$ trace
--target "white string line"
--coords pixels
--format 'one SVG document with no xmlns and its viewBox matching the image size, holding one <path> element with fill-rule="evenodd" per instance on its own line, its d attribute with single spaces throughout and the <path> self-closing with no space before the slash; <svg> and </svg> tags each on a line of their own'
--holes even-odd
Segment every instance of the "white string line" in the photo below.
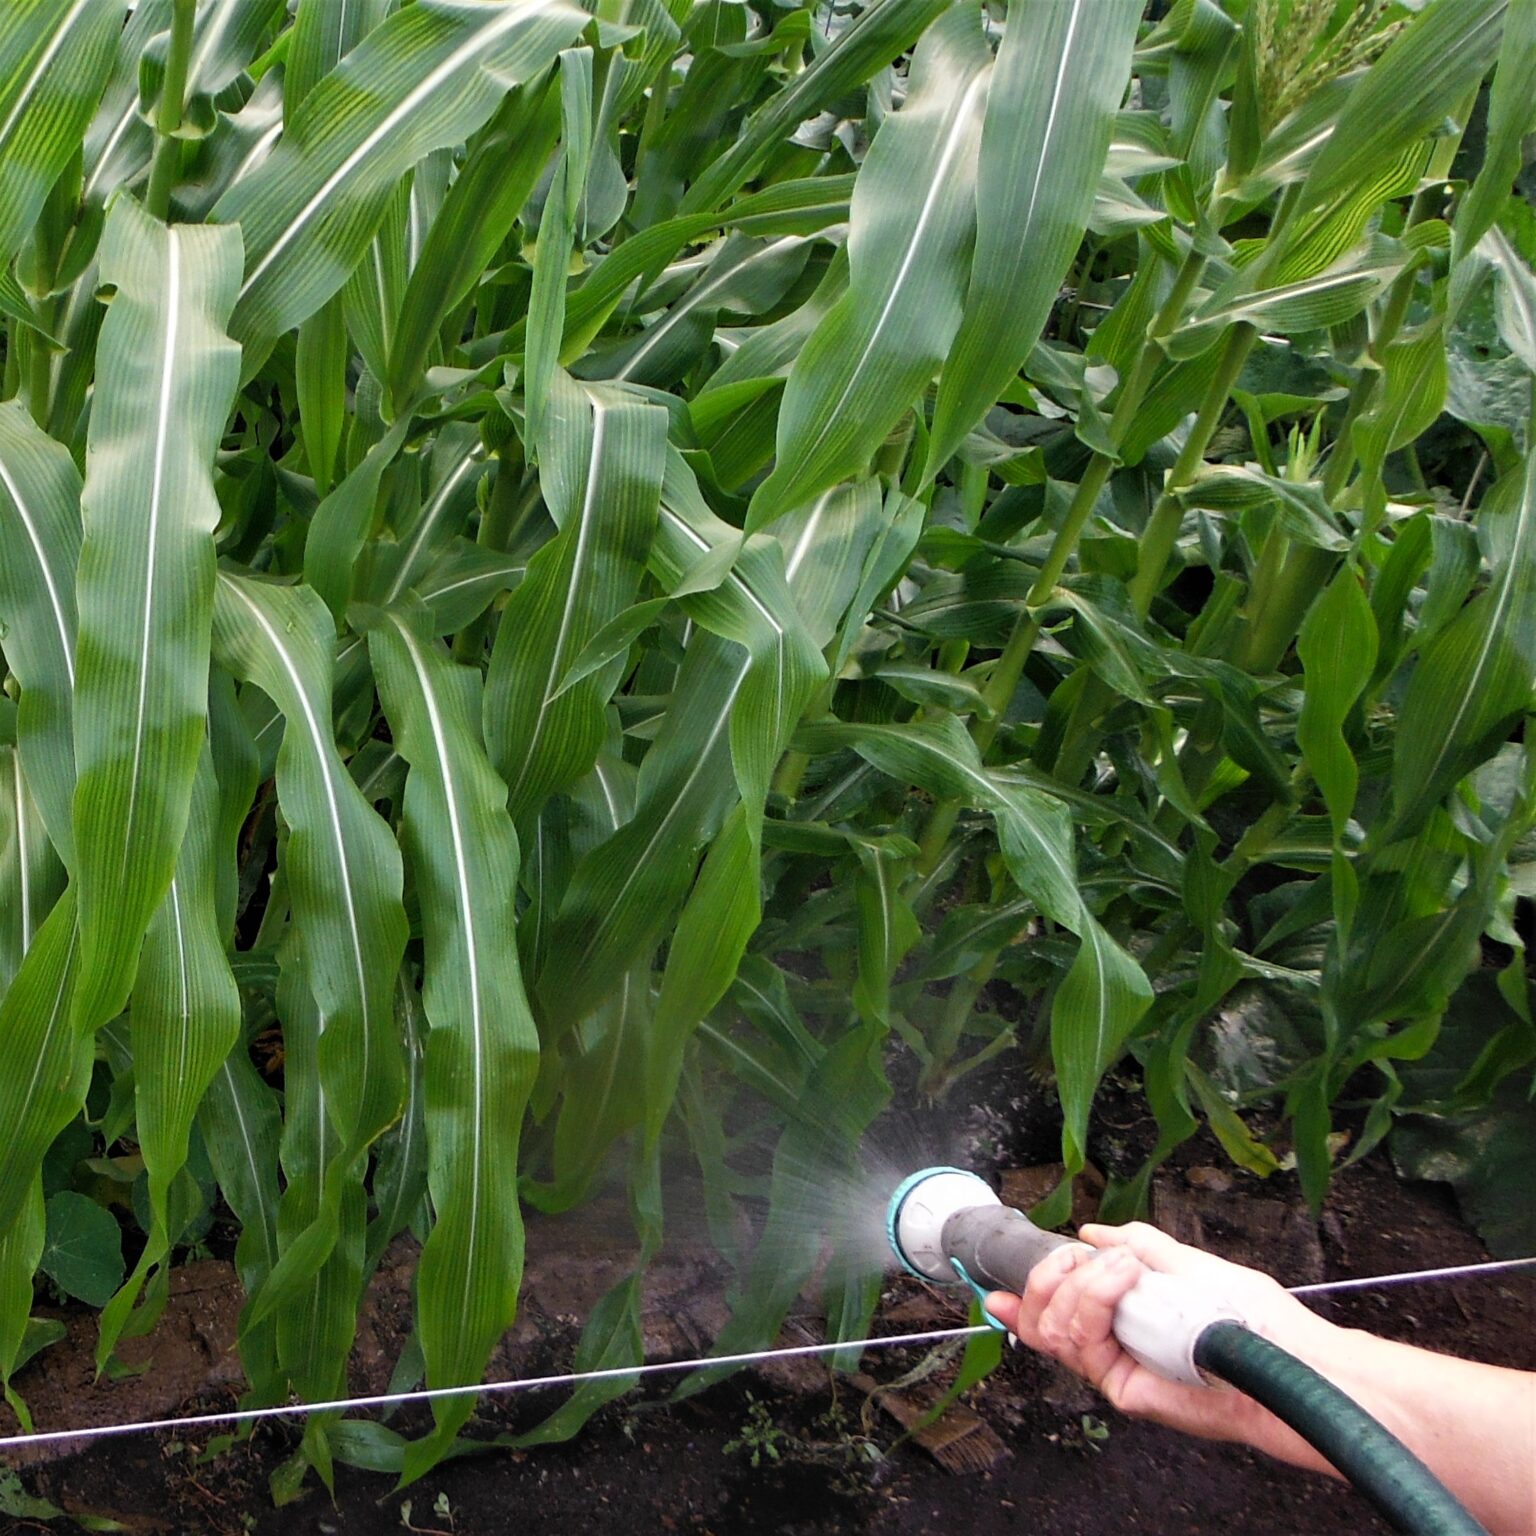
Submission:
<svg viewBox="0 0 1536 1536">
<path fill-rule="evenodd" d="M 1508 1260 L 1484 1262 L 1466 1265 L 1398 1273 L 1389 1275 L 1288 1287 L 1290 1294 L 1300 1296 L 1361 1289 L 1518 1269 L 1536 1265 L 1536 1256 Z"/>
<path fill-rule="evenodd" d="M 290 1404 L 22 1434 L 0 1437 L 0 1449 L 183 1428 L 248 1423 L 274 1418 L 437 1401 L 467 1396 L 525 1391 L 702 1369 L 732 1367 L 765 1360 L 815 1356 L 843 1351 L 939 1342 L 971 1337 L 993 1331 L 985 1324 L 971 1326 L 667 1362 L 655 1362 L 589 1371 L 337 1399 L 306 1404 Z M 1536 1265 L 1536 1256 L 1524 1258 L 1289 1287 L 1289 1294 L 1301 1296 L 1505 1271 Z"/>
<path fill-rule="evenodd" d="M 668 1362 L 656 1362 L 582 1372 L 336 1399 L 314 1403 L 281 1405 L 0 1437 L 0 1449 L 178 1428 L 249 1423 L 269 1418 L 437 1401 L 486 1393 L 507 1393 L 716 1367 L 731 1367 L 768 1359 L 779 1359 L 891 1346 L 933 1343 L 993 1332 L 987 1324 L 972 1326 Z"/>
</svg>

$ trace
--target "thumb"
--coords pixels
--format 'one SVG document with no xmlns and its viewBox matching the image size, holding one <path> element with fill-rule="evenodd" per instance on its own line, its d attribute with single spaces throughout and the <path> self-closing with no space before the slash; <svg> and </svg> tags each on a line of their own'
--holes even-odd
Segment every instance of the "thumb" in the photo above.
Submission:
<svg viewBox="0 0 1536 1536">
<path fill-rule="evenodd" d="M 1012 1293 L 999 1291 L 990 1293 L 985 1299 L 984 1306 L 985 1311 L 1002 1323 L 1011 1332 L 1016 1333 L 1021 1299 Z"/>
</svg>

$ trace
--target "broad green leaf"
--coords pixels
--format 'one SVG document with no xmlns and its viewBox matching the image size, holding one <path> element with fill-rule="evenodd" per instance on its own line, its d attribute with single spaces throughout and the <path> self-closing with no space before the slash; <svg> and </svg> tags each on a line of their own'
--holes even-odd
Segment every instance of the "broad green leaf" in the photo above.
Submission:
<svg viewBox="0 0 1536 1536">
<path fill-rule="evenodd" d="M 1420 139 L 1438 130 L 1446 116 L 1460 109 L 1498 57 L 1508 0 L 1458 0 L 1428 5 L 1393 41 L 1384 54 L 1351 94 L 1311 168 L 1300 192 L 1302 206 L 1312 208 L 1342 193 L 1374 163 L 1397 152 L 1405 141 Z"/>
<path fill-rule="evenodd" d="M 1453 228 L 1456 256 L 1465 257 L 1491 228 L 1523 164 L 1522 142 L 1536 115 L 1528 83 L 1536 76 L 1536 0 L 1509 0 L 1497 66 L 1489 96 L 1489 110 L 1484 160 L 1472 185 L 1457 207 Z"/>
<path fill-rule="evenodd" d="M 367 1197 L 361 1183 L 346 1183 L 333 1205 L 327 1194 L 331 1168 L 344 1153 L 333 1123 L 337 1106 L 326 1092 L 317 1053 L 322 1031 L 311 991 L 294 967 L 295 955 L 288 953 L 277 993 L 278 1013 L 284 1024 L 284 1119 L 280 1157 L 286 1185 L 277 1213 L 277 1241 L 282 1258 L 255 1301 L 270 1297 L 275 1286 L 284 1289 L 283 1305 L 271 1310 L 279 1369 L 288 1389 L 306 1402 L 339 1396 L 345 1389 L 347 1363 L 362 1292 Z M 322 1261 L 302 1282 L 283 1287 L 281 1265 L 312 1230 L 323 1223 L 331 1238 Z M 304 1441 L 312 1459 L 324 1455 L 328 1419 L 323 1416 L 307 1420 Z M 250 1308 L 242 1321 L 243 1333 L 253 1326 Z"/>
<path fill-rule="evenodd" d="M 679 917 L 663 975 L 654 1021 L 645 1041 L 644 1068 L 645 1135 L 647 1148 L 656 1147 L 676 1093 L 686 1046 L 696 1028 L 729 988 L 761 915 L 760 854 L 747 805 L 735 806 L 705 859 L 696 884 Z"/>
<path fill-rule="evenodd" d="M 73 1026 L 71 1004 L 78 974 L 79 948 L 74 885 L 68 886 L 37 934 L 0 1005 L 0 1108 L 8 1133 L 0 1144 L 0 1234 L 8 1233 L 24 1207 L 45 1154 L 55 1137 L 79 1110 L 89 1085 L 94 1049 L 91 1037 Z"/>
<path fill-rule="evenodd" d="M 40 926 L 63 888 L 64 870 L 50 842 L 26 778 L 19 753 L 13 744 L 0 745 L 0 890 L 4 893 L 0 910 L 0 997 L 13 979 Z"/>
<path fill-rule="evenodd" d="M 1288 537 L 1308 546 L 1337 551 L 1348 547 L 1319 481 L 1299 481 L 1263 473 L 1254 466 L 1204 465 L 1177 494 L 1186 505 L 1219 513 L 1233 514 L 1252 508 L 1273 508 Z"/>
<path fill-rule="evenodd" d="M 730 720 L 753 663 L 738 647 L 708 634 L 691 643 L 661 733 L 642 763 L 634 817 L 577 863 L 554 923 L 546 962 L 538 974 L 536 998 L 542 1022 L 554 1032 L 570 1027 L 592 1009 L 607 992 L 610 977 L 622 974 L 656 943 L 693 880 L 699 849 L 717 834 L 735 797 L 730 764 Z"/>
<path fill-rule="evenodd" d="M 402 411 L 422 376 L 444 319 L 481 279 L 521 211 L 547 159 L 558 125 L 557 96 L 535 82 L 514 93 L 482 134 L 427 231 L 418 260 L 414 264 L 389 359 L 386 381 L 395 413 Z"/>
<path fill-rule="evenodd" d="M 141 1286 L 153 1267 L 163 1264 L 179 1232 L 172 1230 L 169 1206 L 172 1183 L 186 1164 L 190 1131 L 203 1096 L 240 1034 L 240 1000 L 219 927 L 215 904 L 214 860 L 218 790 L 210 755 L 205 754 L 198 767 L 185 839 L 166 898 L 149 926 L 131 1004 L 137 1138 L 147 1173 L 152 1227 L 129 1281 L 102 1313 L 96 1350 L 99 1369 L 109 1359 Z"/>
<path fill-rule="evenodd" d="M 519 817 L 590 769 L 605 736 L 604 708 L 616 678 L 595 675 L 562 692 L 566 672 L 601 626 L 629 606 L 635 594 L 653 533 L 664 468 L 665 415 L 654 407 L 602 386 L 586 386 L 558 377 L 550 399 L 551 449 L 541 469 L 545 498 L 560 532 L 536 554 L 504 611 L 487 678 L 485 732 L 492 759 L 508 786 L 513 815 Z"/>
<path fill-rule="evenodd" d="M 402 419 L 374 444 L 353 471 L 320 503 L 313 516 L 305 546 L 304 572 L 307 583 L 323 598 L 340 625 L 353 595 L 358 560 L 377 517 L 383 479 L 402 449 L 409 423 Z"/>
<path fill-rule="evenodd" d="M 824 665 L 803 625 L 786 581 L 780 543 L 765 536 L 752 536 L 743 545 L 727 578 L 702 590 L 698 572 L 712 568 L 713 552 L 740 537 L 709 509 L 685 464 L 674 451 L 669 457 L 651 566 L 667 590 L 691 592 L 680 599 L 681 605 L 700 626 L 747 649 L 751 660 L 729 720 L 731 756 L 740 792 L 755 822 L 766 796 L 773 768 L 816 683 L 824 676 Z"/>
<path fill-rule="evenodd" d="M 1346 564 L 1311 608 L 1300 632 L 1297 648 L 1304 669 L 1306 690 L 1297 726 L 1297 743 L 1330 811 L 1336 843 L 1343 843 L 1347 823 L 1353 811 L 1358 783 L 1358 766 L 1345 734 L 1346 720 L 1372 675 L 1378 649 L 1376 622 L 1356 571 Z"/>
<path fill-rule="evenodd" d="M 74 727 L 78 778 L 73 807 L 81 950 L 80 986 L 75 1001 L 82 1028 L 97 1028 L 120 1010 L 128 998 L 144 933 L 169 886 L 187 815 L 207 709 L 208 644 L 215 579 L 214 532 L 220 516 L 212 478 L 213 462 L 238 376 L 239 352 L 224 333 L 240 271 L 239 231 L 164 227 L 122 198 L 110 211 L 101 254 L 101 277 L 116 290 L 98 345 L 102 381 L 93 403 L 81 506 L 84 529 L 77 584 L 80 618 Z"/>
<path fill-rule="evenodd" d="M 464 0 L 417 0 L 374 29 L 307 96 L 268 160 L 229 190 L 210 214 L 215 222 L 242 226 L 247 260 L 233 331 L 259 355 L 273 338 L 303 321 L 341 287 L 366 250 L 395 186 L 404 174 L 433 151 L 458 142 L 484 124 L 509 87 L 545 68 L 585 25 L 586 15 L 558 0 L 539 0 L 527 6 L 492 6 Z"/>
<path fill-rule="evenodd" d="M 1141 7 L 1135 0 L 1016 0 L 1011 8 L 989 90 L 977 174 L 977 232 L 963 319 L 944 367 L 928 452 L 928 475 L 934 474 L 1017 374 L 1040 335 L 1087 222 L 1126 85 Z"/>
<path fill-rule="evenodd" d="M 198 1125 L 222 1194 L 241 1226 L 234 1262 L 247 1295 L 255 1295 L 278 1261 L 278 1153 L 281 1131 L 281 1118 L 276 1094 L 259 1079 L 242 1042 L 221 1062 L 198 1110 Z M 274 1329 L 270 1323 L 261 1328 L 241 1327 L 239 1340 L 242 1363 L 257 1394 L 268 1395 L 276 1373 Z"/>
<path fill-rule="evenodd" d="M 562 144 L 540 220 L 533 261 L 524 362 L 525 429 L 530 457 L 540 461 L 553 445 L 545 442 L 544 421 L 555 383 L 566 312 L 566 291 L 573 243 L 591 161 L 593 56 L 590 48 L 569 49 L 560 55 L 560 95 Z"/>
<path fill-rule="evenodd" d="M 298 109 L 317 84 L 385 18 L 391 8 L 391 0 L 359 0 L 355 3 L 337 5 L 328 0 L 302 0 L 296 10 L 293 26 L 288 38 L 283 80 L 285 121 L 291 123 Z"/>
<path fill-rule="evenodd" d="M 408 589 L 419 584 L 436 562 L 434 556 L 448 549 L 474 503 L 476 491 L 487 471 L 487 460 L 477 432 L 448 424 L 434 441 L 425 494 L 412 520 L 397 527 L 393 545 L 376 544 L 373 576 L 361 587 L 361 596 L 384 606 L 394 602 Z"/>
<path fill-rule="evenodd" d="M 1440 324 L 1431 322 L 1411 337 L 1401 339 L 1387 349 L 1375 408 L 1357 425 L 1354 441 L 1360 458 L 1367 526 L 1376 526 L 1385 514 L 1387 494 L 1381 478 L 1387 456 L 1419 438 L 1435 422 L 1444 406 L 1447 382 L 1446 347 Z"/>
<path fill-rule="evenodd" d="M 18 1400 L 10 1385 L 11 1376 L 23 1361 L 29 1320 L 34 1296 L 34 1279 L 45 1241 L 45 1215 L 41 1179 L 34 1176 L 31 1189 L 19 1217 L 0 1240 L 0 1383 L 10 1404 L 26 1429 L 25 1415 L 17 1409 Z"/>
<path fill-rule="evenodd" d="M 948 0 L 878 0 L 861 11 L 836 41 L 748 121 L 739 139 L 714 161 L 689 191 L 681 210 L 685 215 L 714 208 L 752 177 L 767 156 L 805 120 L 822 107 L 860 85 L 911 47 L 946 9 Z"/>
<path fill-rule="evenodd" d="M 373 1140 L 398 1117 L 404 1089 L 403 1059 L 391 996 L 406 937 L 400 854 L 392 835 L 345 770 L 330 727 L 333 628 L 323 603 L 310 591 L 225 575 L 220 578 L 215 607 L 214 644 L 222 666 L 259 686 L 277 706 L 285 722 L 276 771 L 279 801 L 290 829 L 282 863 L 295 920 L 295 941 L 302 954 L 302 975 L 323 1020 L 315 1059 L 335 1142 L 324 1185 L 324 1209 L 313 1213 L 303 1248 L 286 1250 L 282 1268 L 263 1287 L 263 1316 L 317 1271 L 336 1239 L 338 1211 L 359 1192 L 360 1162 Z"/>
<path fill-rule="evenodd" d="M 1420 658 L 1404 699 L 1393 767 L 1393 826 L 1398 836 L 1410 834 L 1457 781 L 1491 753 L 1521 715 L 1530 709 L 1536 684 L 1536 454 L 1530 454 L 1522 473 L 1505 478 L 1483 503 L 1478 523 L 1489 547 L 1492 581 L 1428 647 Z"/>
<path fill-rule="evenodd" d="M 918 921 L 901 889 L 902 879 L 917 848 L 906 840 L 892 837 L 880 840 L 858 838 L 854 845 L 860 867 L 855 893 L 858 911 L 858 977 L 851 997 L 864 1022 L 889 1028 L 890 986 L 897 968 L 922 936 Z"/>
<path fill-rule="evenodd" d="M 16 719 L 20 758 L 55 847 L 67 862 L 72 862 L 74 844 L 71 811 L 75 774 L 72 705 L 74 686 L 76 619 L 75 576 L 81 541 L 79 473 L 67 450 L 41 431 L 18 403 L 0 404 L 0 620 L 6 627 L 0 642 L 7 664 L 23 687 Z"/>
<path fill-rule="evenodd" d="M 83 1194 L 67 1190 L 54 1194 L 46 1204 L 46 1235 L 38 1266 L 63 1293 L 94 1306 L 104 1305 L 121 1282 L 124 1268 L 121 1231 L 112 1213 Z"/>
<path fill-rule="evenodd" d="M 0 20 L 0 203 L 0 266 L 7 266 L 33 228 L 49 192 L 75 152 L 106 85 L 125 14 L 124 0 L 14 0 Z"/>
<path fill-rule="evenodd" d="M 522 1267 L 522 1229 L 517 1201 L 499 1196 L 516 1169 L 522 1110 L 537 1071 L 538 1037 L 523 989 L 516 939 L 518 842 L 507 808 L 507 787 L 491 767 L 480 738 L 481 691 L 477 672 L 455 665 L 431 634 L 420 608 L 405 616 L 394 610 L 369 630 L 370 651 L 398 748 L 410 764 L 404 807 L 405 844 L 423 914 L 425 953 L 423 993 L 429 1023 L 425 1064 L 429 1188 L 436 1220 L 421 1254 L 417 1326 L 431 1386 L 478 1380 L 494 1345 L 513 1320 Z M 429 1468 L 469 1415 L 470 1399 L 438 1405 L 436 1435 L 407 1454 L 406 1477 Z"/>
<path fill-rule="evenodd" d="M 911 88 L 903 108 L 884 121 L 854 187 L 849 238 L 849 291 L 820 324 L 791 369 L 777 423 L 777 464 L 754 495 L 748 526 L 755 529 L 841 480 L 861 473 L 891 428 L 912 405 L 947 353 L 960 323 L 966 294 L 967 259 L 975 231 L 977 154 L 992 68 L 974 10 L 957 7 L 932 24 L 915 53 Z"/>
<path fill-rule="evenodd" d="M 118 40 L 117 60 L 85 142 L 84 200 L 88 207 L 102 207 L 116 188 L 134 181 L 149 165 L 155 142 L 153 129 L 143 110 L 142 93 L 146 84 L 152 88 L 151 102 L 157 99 L 164 66 L 163 52 L 172 17 L 172 0 L 138 0 Z M 211 99 L 226 90 L 251 63 L 285 0 L 205 0 L 197 6 L 188 72 L 188 97 L 194 107 L 190 117 L 206 130 L 211 117 Z"/>
</svg>

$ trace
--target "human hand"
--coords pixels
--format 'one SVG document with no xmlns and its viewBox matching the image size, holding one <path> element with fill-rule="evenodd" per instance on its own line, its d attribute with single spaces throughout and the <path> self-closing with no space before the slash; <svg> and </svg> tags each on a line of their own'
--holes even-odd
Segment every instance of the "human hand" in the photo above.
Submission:
<svg viewBox="0 0 1536 1536">
<path fill-rule="evenodd" d="M 1207 1438 L 1239 1440 L 1301 1465 L 1320 1467 L 1325 1465 L 1302 1439 L 1245 1394 L 1172 1383 L 1144 1366 L 1122 1348 L 1112 1329 L 1117 1306 L 1149 1270 L 1188 1277 L 1224 1294 L 1254 1330 L 1313 1365 L 1329 1359 L 1341 1331 L 1308 1310 L 1272 1278 L 1188 1246 L 1149 1225 L 1136 1223 L 1121 1227 L 1092 1224 L 1080 1228 L 1078 1243 L 1062 1246 L 1034 1268 L 1022 1298 L 999 1292 L 987 1297 L 987 1309 L 1025 1344 L 1055 1358 L 1095 1386 L 1116 1409 Z"/>
</svg>

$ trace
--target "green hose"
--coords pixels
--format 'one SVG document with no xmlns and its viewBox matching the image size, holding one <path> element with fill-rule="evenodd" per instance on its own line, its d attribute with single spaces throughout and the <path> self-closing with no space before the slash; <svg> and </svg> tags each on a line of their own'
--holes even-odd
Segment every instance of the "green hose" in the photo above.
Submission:
<svg viewBox="0 0 1536 1536">
<path fill-rule="evenodd" d="M 1489 1536 L 1485 1528 L 1477 1522 L 1413 1453 L 1349 1397 L 1295 1357 L 1237 1323 L 1221 1322 L 1204 1329 L 1195 1346 L 1196 1365 L 1246 1393 L 1300 1434 L 1372 1502 L 1398 1530 L 1422 1536 Z"/>
</svg>

